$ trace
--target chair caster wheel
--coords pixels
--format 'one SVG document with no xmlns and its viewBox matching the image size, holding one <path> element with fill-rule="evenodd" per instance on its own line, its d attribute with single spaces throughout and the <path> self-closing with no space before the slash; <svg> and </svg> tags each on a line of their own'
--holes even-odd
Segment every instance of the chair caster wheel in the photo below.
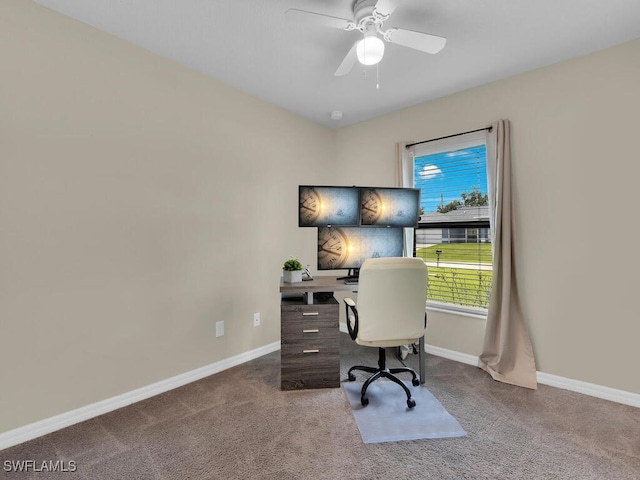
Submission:
<svg viewBox="0 0 640 480">
<path fill-rule="evenodd" d="M 410 397 L 407 401 L 407 405 L 410 409 L 415 407 L 416 405 L 416 401 L 411 398 Z"/>
<path fill-rule="evenodd" d="M 418 380 L 417 378 L 412 380 L 412 385 L 418 387 L 420 383 L 419 378 Z"/>
<path fill-rule="evenodd" d="M 354 375 L 350 373 L 348 375 L 348 380 L 351 381 L 355 381 L 356 379 L 355 375 Z"/>
<path fill-rule="evenodd" d="M 367 397 L 361 397 L 361 403 L 363 407 L 368 405 L 369 403 L 369 401 Z"/>
</svg>

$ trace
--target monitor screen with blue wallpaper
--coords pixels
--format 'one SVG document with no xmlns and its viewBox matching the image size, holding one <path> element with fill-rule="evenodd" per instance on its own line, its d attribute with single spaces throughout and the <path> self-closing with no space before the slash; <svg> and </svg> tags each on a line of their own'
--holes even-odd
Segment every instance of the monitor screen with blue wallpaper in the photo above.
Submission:
<svg viewBox="0 0 640 480">
<path fill-rule="evenodd" d="M 299 227 L 344 226 L 359 226 L 360 203 L 359 198 L 360 190 L 356 187 L 326 186 L 319 186 L 299 185 Z"/>
<path fill-rule="evenodd" d="M 318 270 L 359 269 L 365 259 L 381 257 L 403 257 L 403 228 L 371 228 L 349 227 L 319 227 L 318 232 L 318 245 L 317 266 Z"/>
<path fill-rule="evenodd" d="M 362 226 L 393 227 L 418 227 L 420 212 L 420 190 L 412 188 L 392 188 L 370 187 L 360 187 L 360 196 L 361 208 L 360 217 Z"/>
</svg>

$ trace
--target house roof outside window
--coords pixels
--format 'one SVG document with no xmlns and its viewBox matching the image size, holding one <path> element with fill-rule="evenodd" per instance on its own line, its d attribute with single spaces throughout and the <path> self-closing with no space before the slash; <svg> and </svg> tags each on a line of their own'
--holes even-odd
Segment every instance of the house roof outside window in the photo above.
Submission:
<svg viewBox="0 0 640 480">
<path fill-rule="evenodd" d="M 467 207 L 463 206 L 445 213 L 433 212 L 420 216 L 419 225 L 422 226 L 426 226 L 430 224 L 471 224 L 486 225 L 489 221 L 489 206 L 477 206 Z"/>
</svg>

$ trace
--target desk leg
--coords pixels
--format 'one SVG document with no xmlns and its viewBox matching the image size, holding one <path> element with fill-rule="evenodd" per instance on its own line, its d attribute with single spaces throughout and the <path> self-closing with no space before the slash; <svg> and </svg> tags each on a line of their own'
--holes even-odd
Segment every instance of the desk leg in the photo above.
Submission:
<svg viewBox="0 0 640 480">
<path fill-rule="evenodd" d="M 423 384 L 425 383 L 425 342 L 424 336 L 419 339 L 419 369 L 420 383 Z"/>
</svg>

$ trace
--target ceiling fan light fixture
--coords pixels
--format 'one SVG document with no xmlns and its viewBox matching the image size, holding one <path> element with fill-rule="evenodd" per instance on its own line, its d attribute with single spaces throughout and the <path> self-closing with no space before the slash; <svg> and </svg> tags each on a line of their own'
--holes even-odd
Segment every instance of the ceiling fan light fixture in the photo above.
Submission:
<svg viewBox="0 0 640 480">
<path fill-rule="evenodd" d="M 368 35 L 358 42 L 356 46 L 356 53 L 359 62 L 364 65 L 374 65 L 380 62 L 383 57 L 385 46 L 383 40 L 374 35 Z"/>
</svg>

